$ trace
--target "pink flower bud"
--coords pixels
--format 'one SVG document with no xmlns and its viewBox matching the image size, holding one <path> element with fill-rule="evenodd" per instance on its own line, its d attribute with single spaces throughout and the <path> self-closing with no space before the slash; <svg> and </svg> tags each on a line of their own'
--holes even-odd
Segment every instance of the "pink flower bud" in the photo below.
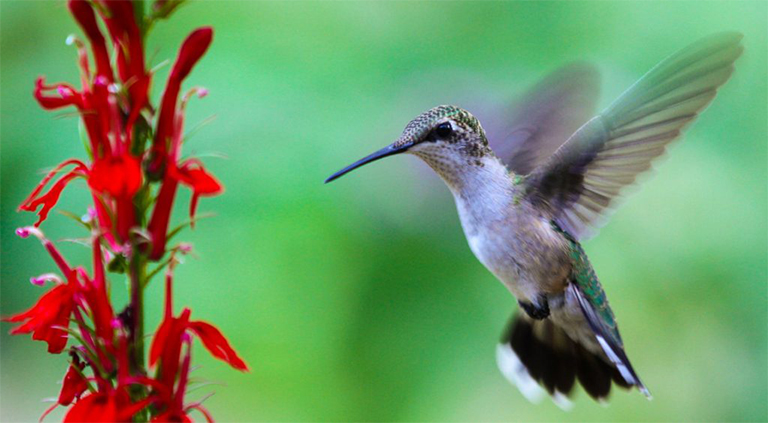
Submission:
<svg viewBox="0 0 768 423">
<path fill-rule="evenodd" d="M 110 84 L 109 80 L 105 77 L 101 75 L 100 75 L 96 77 L 94 81 L 94 85 L 109 86 Z"/>
<path fill-rule="evenodd" d="M 128 243 L 126 243 L 122 245 L 120 253 L 126 258 L 129 259 L 132 257 L 132 245 Z"/>
<path fill-rule="evenodd" d="M 93 222 L 97 217 L 96 210 L 92 207 L 88 207 L 86 213 L 80 218 L 82 222 L 87 223 Z"/>
<path fill-rule="evenodd" d="M 34 285 L 38 286 L 42 286 L 49 281 L 53 282 L 57 284 L 61 284 L 62 282 L 61 278 L 57 275 L 52 273 L 48 273 L 33 277 L 30 278 L 30 282 Z"/>
<path fill-rule="evenodd" d="M 16 228 L 16 234 L 22 238 L 26 238 L 30 235 L 32 235 L 43 241 L 45 240 L 43 233 L 37 228 L 33 226 L 26 226 L 28 227 Z"/>
<path fill-rule="evenodd" d="M 103 260 L 108 263 L 114 258 L 114 254 L 108 250 L 106 249 L 102 249 L 102 252 Z"/>
<path fill-rule="evenodd" d="M 122 328 L 122 323 L 120 319 L 116 317 L 117 318 L 112 319 L 111 323 L 111 327 L 116 330 L 118 330 Z"/>
</svg>

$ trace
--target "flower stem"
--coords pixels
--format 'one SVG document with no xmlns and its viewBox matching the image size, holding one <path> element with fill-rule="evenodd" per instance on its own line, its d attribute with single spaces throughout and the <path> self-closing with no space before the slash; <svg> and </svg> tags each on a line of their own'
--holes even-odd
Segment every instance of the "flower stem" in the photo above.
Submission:
<svg viewBox="0 0 768 423">
<path fill-rule="evenodd" d="M 145 376 L 147 373 L 145 369 L 144 354 L 144 319 L 143 296 L 144 280 L 146 272 L 147 262 L 143 254 L 134 249 L 134 253 L 130 262 L 129 271 L 131 295 L 130 304 L 130 326 L 129 337 L 130 353 L 129 357 L 130 363 L 130 373 L 134 376 Z M 134 401 L 137 401 L 146 397 L 147 392 L 143 385 L 137 384 L 132 386 L 130 391 Z M 147 420 L 143 418 L 143 413 L 139 413 L 133 417 L 137 421 Z"/>
<path fill-rule="evenodd" d="M 145 271 L 146 264 L 140 254 L 134 254 L 131 260 L 130 267 L 131 303 L 131 321 L 130 342 L 132 346 L 131 363 L 132 370 L 135 372 L 143 372 L 144 367 L 143 328 L 143 275 Z"/>
</svg>

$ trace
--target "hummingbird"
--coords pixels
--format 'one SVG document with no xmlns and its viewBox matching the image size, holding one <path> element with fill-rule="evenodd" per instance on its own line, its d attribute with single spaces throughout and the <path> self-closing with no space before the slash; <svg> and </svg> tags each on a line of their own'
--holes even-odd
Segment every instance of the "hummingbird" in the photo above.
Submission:
<svg viewBox="0 0 768 423">
<path fill-rule="evenodd" d="M 439 105 L 410 120 L 398 140 L 329 176 L 326 184 L 367 163 L 402 153 L 414 154 L 438 174 L 452 192 L 463 230 L 473 255 L 516 297 L 519 306 L 504 331 L 496 353 L 499 370 L 531 400 L 544 389 L 557 403 L 566 404 L 578 381 L 589 396 L 601 402 L 608 398 L 612 385 L 636 389 L 650 399 L 651 395 L 630 362 L 605 292 L 581 244 L 606 222 L 623 190 L 651 165 L 713 100 L 719 88 L 731 77 L 735 60 L 742 54 L 741 33 L 727 32 L 706 36 L 661 61 L 598 115 L 589 120 L 552 150 L 533 137 L 518 144 L 510 154 L 509 167 L 492 151 L 481 123 L 468 111 L 454 105 Z"/>
</svg>

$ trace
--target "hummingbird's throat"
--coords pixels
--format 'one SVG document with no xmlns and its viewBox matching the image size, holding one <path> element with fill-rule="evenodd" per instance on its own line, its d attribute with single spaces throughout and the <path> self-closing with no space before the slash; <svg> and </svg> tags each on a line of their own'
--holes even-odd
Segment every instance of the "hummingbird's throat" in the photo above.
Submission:
<svg viewBox="0 0 768 423">
<path fill-rule="evenodd" d="M 465 198 L 487 197 L 496 198 L 500 195 L 508 196 L 512 186 L 512 181 L 506 166 L 490 150 L 486 153 L 477 156 L 469 155 L 465 150 L 458 146 L 445 146 L 439 149 L 425 148 L 415 148 L 408 151 L 424 161 L 440 176 L 455 195 Z"/>
</svg>

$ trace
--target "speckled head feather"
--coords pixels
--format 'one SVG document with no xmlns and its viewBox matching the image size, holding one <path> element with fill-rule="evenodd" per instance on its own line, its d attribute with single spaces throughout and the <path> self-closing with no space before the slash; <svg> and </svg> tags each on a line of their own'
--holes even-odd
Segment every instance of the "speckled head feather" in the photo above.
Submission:
<svg viewBox="0 0 768 423">
<path fill-rule="evenodd" d="M 457 124 L 467 129 L 482 135 L 482 140 L 487 143 L 484 131 L 479 121 L 469 112 L 459 107 L 451 105 L 439 105 L 421 114 L 407 124 L 401 136 L 392 146 L 398 147 L 418 142 L 426 136 L 434 127 L 435 123 L 445 118 L 450 118 Z"/>
</svg>

